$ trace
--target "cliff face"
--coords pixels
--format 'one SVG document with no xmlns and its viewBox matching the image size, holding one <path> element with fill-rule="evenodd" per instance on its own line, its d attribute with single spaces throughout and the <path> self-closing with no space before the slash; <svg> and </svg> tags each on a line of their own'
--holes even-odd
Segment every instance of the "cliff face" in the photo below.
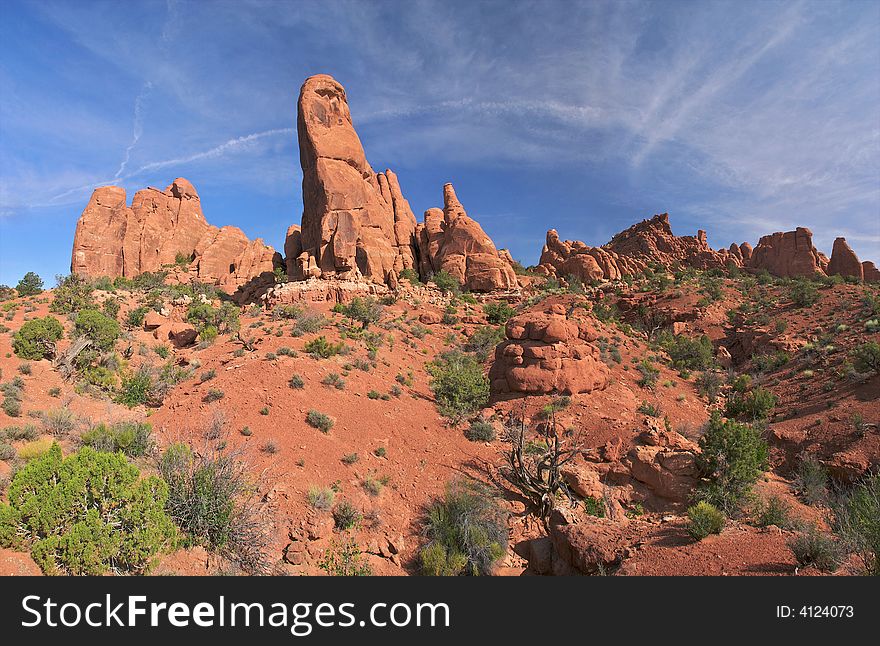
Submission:
<svg viewBox="0 0 880 646">
<path fill-rule="evenodd" d="M 753 251 L 747 265 L 751 269 L 766 270 L 771 274 L 782 277 L 810 277 L 817 273 L 824 274 L 829 260 L 812 245 L 812 231 L 803 227 L 797 227 L 795 231 L 773 233 L 762 237 Z"/>
</svg>

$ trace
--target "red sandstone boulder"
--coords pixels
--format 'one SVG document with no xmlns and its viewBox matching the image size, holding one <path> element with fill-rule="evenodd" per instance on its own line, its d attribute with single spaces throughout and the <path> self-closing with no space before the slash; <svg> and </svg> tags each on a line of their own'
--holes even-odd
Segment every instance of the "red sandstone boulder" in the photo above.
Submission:
<svg viewBox="0 0 880 646">
<path fill-rule="evenodd" d="M 824 273 L 827 262 L 824 258 L 812 244 L 812 233 L 808 228 L 798 227 L 795 231 L 774 233 L 761 238 L 758 244 L 753 250 L 747 264 L 750 268 L 758 270 L 764 269 L 773 275 L 783 277 L 811 277 L 818 273 Z"/>
<path fill-rule="evenodd" d="M 630 548 L 635 539 L 634 532 L 625 524 L 617 523 L 609 519 L 590 517 L 587 521 L 571 524 L 551 521 L 550 536 L 554 549 L 554 556 L 570 566 L 580 573 L 590 575 L 605 573 L 616 568 L 629 553 Z"/>
<path fill-rule="evenodd" d="M 864 282 L 880 282 L 880 269 L 878 269 L 872 261 L 862 261 L 863 274 Z"/>
<path fill-rule="evenodd" d="M 420 323 L 427 325 L 433 325 L 441 323 L 442 318 L 439 313 L 435 312 L 423 312 L 419 317 Z"/>
<path fill-rule="evenodd" d="M 457 197 L 451 184 L 445 184 L 444 189 L 444 208 L 441 215 L 438 209 L 431 209 L 425 212 L 424 222 L 417 229 L 421 273 L 425 278 L 434 273 L 445 271 L 451 275 L 465 288 L 471 291 L 486 292 L 505 289 L 515 289 L 518 285 L 516 275 L 513 269 L 509 253 L 503 254 L 498 251 L 492 241 L 475 220 L 469 217 Z"/>
<path fill-rule="evenodd" d="M 154 310 L 150 310 L 144 317 L 144 330 L 149 331 L 156 329 L 168 322 L 167 318 Z"/>
<path fill-rule="evenodd" d="M 849 246 L 844 237 L 839 237 L 834 240 L 832 254 L 827 269 L 828 275 L 838 275 L 856 278 L 860 280 L 864 278 L 864 270 L 862 264 L 854 252 Z"/>
<path fill-rule="evenodd" d="M 189 260 L 189 271 L 199 280 L 215 284 L 230 292 L 265 272 L 271 273 L 280 260 L 279 256 L 259 239 L 251 241 L 236 227 L 217 228 L 208 224 L 202 214 L 199 196 L 191 183 L 181 177 L 164 190 L 149 188 L 137 192 L 128 208 L 124 189 L 111 186 L 96 189 L 78 222 L 74 239 L 71 266 L 72 273 L 93 277 L 103 276 L 132 278 L 142 273 L 159 271 L 163 266 L 175 264 L 181 255 Z"/>
<path fill-rule="evenodd" d="M 599 337 L 594 322 L 582 308 L 577 308 L 567 315 L 566 299 L 552 299 L 509 320 L 506 326 L 506 340 L 497 346 L 493 365 L 489 375 L 493 393 L 519 392 L 524 393 L 544 393 L 559 392 L 567 394 L 586 393 L 605 388 L 609 378 L 608 367 L 601 361 L 599 348 L 591 343 Z"/>
</svg>

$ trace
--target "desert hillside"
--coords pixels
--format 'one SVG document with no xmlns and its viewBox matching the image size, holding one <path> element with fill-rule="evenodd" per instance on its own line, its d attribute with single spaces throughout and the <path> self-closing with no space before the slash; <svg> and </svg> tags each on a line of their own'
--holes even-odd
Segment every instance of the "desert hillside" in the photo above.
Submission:
<svg viewBox="0 0 880 646">
<path fill-rule="evenodd" d="M 235 227 L 210 226 L 196 188 L 183 178 L 127 196 L 121 187 L 97 187 L 77 223 L 69 274 L 48 290 L 35 272 L 0 290 L 0 573 L 591 575 L 844 575 L 877 572 L 880 441 L 880 272 L 839 237 L 828 257 L 813 245 L 811 230 L 801 227 L 715 250 L 702 230 L 691 236 L 674 236 L 668 214 L 654 215 L 595 247 L 549 230 L 537 266 L 525 267 L 493 242 L 450 184 L 437 188 L 442 207 L 428 209 L 419 223 L 394 171 L 375 172 L 367 161 L 343 87 L 328 75 L 307 78 L 300 92 L 297 119 L 304 201 L 301 223 L 288 226 L 283 254 Z"/>
</svg>

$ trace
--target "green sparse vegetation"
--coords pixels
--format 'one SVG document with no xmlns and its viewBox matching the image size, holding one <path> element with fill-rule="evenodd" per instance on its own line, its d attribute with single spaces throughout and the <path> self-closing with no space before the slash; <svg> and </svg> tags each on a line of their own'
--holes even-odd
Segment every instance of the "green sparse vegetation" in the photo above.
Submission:
<svg viewBox="0 0 880 646">
<path fill-rule="evenodd" d="M 698 469 L 704 481 L 697 490 L 697 498 L 713 505 L 729 516 L 736 514 L 755 483 L 768 466 L 769 448 L 758 430 L 749 425 L 730 420 L 725 420 L 714 410 L 699 443 L 701 452 L 696 459 Z"/>
<path fill-rule="evenodd" d="M 308 412 L 306 419 L 307 423 L 314 428 L 315 428 L 323 433 L 329 433 L 334 424 L 333 420 L 327 415 L 318 411 L 313 409 Z"/>
<path fill-rule="evenodd" d="M 422 574 L 452 576 L 463 574 L 476 575 L 490 575 L 493 564 L 502 557 L 506 549 L 508 532 L 506 518 L 485 485 L 473 481 L 457 480 L 448 484 L 443 498 L 435 501 L 428 509 L 425 521 L 425 534 L 428 540 L 420 553 Z"/>
<path fill-rule="evenodd" d="M 25 322 L 18 331 L 14 333 L 12 342 L 13 350 L 17 356 L 23 359 L 36 360 L 53 357 L 55 353 L 55 342 L 62 338 L 64 331 L 62 325 L 55 317 L 48 316 L 44 318 L 38 318 Z"/>
<path fill-rule="evenodd" d="M 138 470 L 120 453 L 101 453 L 86 447 L 63 459 L 60 447 L 55 443 L 44 455 L 31 459 L 13 478 L 8 491 L 9 505 L 0 503 L 0 545 L 17 549 L 28 549 L 37 564 L 48 574 L 99 575 L 111 570 L 137 574 L 148 571 L 156 554 L 170 543 L 174 536 L 174 526 L 163 508 L 169 495 L 166 483 L 153 475 L 142 479 Z"/>
<path fill-rule="evenodd" d="M 460 419 L 474 413 L 485 404 L 489 396 L 489 383 L 481 365 L 474 358 L 454 349 L 441 355 L 427 368 L 432 377 L 430 384 L 436 399 L 437 406 L 441 414 L 452 419 Z"/>
<path fill-rule="evenodd" d="M 689 520 L 687 529 L 689 534 L 697 540 L 701 540 L 712 534 L 719 534 L 723 529 L 725 522 L 725 517 L 723 513 L 713 505 L 702 500 L 695 505 L 688 508 L 687 512 Z"/>
</svg>

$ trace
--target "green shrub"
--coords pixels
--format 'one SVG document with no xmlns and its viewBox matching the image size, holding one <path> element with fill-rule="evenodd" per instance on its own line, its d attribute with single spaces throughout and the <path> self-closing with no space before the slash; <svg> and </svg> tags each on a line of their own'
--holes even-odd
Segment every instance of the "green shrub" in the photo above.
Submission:
<svg viewBox="0 0 880 646">
<path fill-rule="evenodd" d="M 489 422 L 482 420 L 474 420 L 464 432 L 466 438 L 471 441 L 481 441 L 490 442 L 494 440 L 496 435 L 494 426 Z"/>
<path fill-rule="evenodd" d="M 374 298 L 370 297 L 365 298 L 355 297 L 349 304 L 338 304 L 335 309 L 354 321 L 361 323 L 362 329 L 367 329 L 371 323 L 377 323 L 381 318 L 383 306 Z"/>
<path fill-rule="evenodd" d="M 76 415 L 68 408 L 58 408 L 47 411 L 42 416 L 43 425 L 46 432 L 55 436 L 64 436 L 68 435 L 80 426 L 80 421 Z"/>
<path fill-rule="evenodd" d="M 20 297 L 32 296 L 42 293 L 43 283 L 42 279 L 35 272 L 27 272 L 19 282 L 16 289 Z"/>
<path fill-rule="evenodd" d="M 687 528 L 689 534 L 697 540 L 701 540 L 712 534 L 719 534 L 723 528 L 725 523 L 725 516 L 719 509 L 709 503 L 702 501 L 688 508 L 687 512 L 689 520 Z"/>
<path fill-rule="evenodd" d="M 219 328 L 220 322 L 220 313 L 218 309 L 207 303 L 196 302 L 190 305 L 187 312 L 187 321 L 192 324 L 200 332 L 209 326 Z"/>
<path fill-rule="evenodd" d="M 759 372 L 767 372 L 775 370 L 790 362 L 790 355 L 783 351 L 778 351 L 774 353 L 755 354 L 751 357 L 753 367 Z"/>
<path fill-rule="evenodd" d="M 292 331 L 292 335 L 296 337 L 302 336 L 303 334 L 314 333 L 324 328 L 327 324 L 327 319 L 319 313 L 315 312 L 306 312 L 297 319 Z"/>
<path fill-rule="evenodd" d="M 17 455 L 17 453 L 14 447 L 4 441 L 0 441 L 0 461 L 5 461 L 9 462 L 15 459 Z"/>
<path fill-rule="evenodd" d="M 719 508 L 728 515 L 735 513 L 761 474 L 767 469 L 769 453 L 768 445 L 759 432 L 751 426 L 730 420 L 723 420 L 718 412 L 714 411 L 699 442 L 701 453 L 697 455 L 696 461 L 699 472 L 706 481 L 699 487 L 698 498 Z"/>
<path fill-rule="evenodd" d="M 74 326 L 75 333 L 92 341 L 92 347 L 100 351 L 107 351 L 112 349 L 121 332 L 119 324 L 116 320 L 108 317 L 96 310 L 88 309 L 82 309 L 77 315 Z"/>
<path fill-rule="evenodd" d="M 134 328 L 138 328 L 142 326 L 144 322 L 146 314 L 151 310 L 143 305 L 130 311 L 127 317 L 127 322 L 130 327 Z"/>
<path fill-rule="evenodd" d="M 782 499 L 777 496 L 772 496 L 760 504 L 757 510 L 756 517 L 756 524 L 760 527 L 764 527 L 775 526 L 784 529 L 788 528 L 791 524 L 790 517 L 790 505 Z"/>
<path fill-rule="evenodd" d="M 314 410 L 310 410 L 307 415 L 306 420 L 308 424 L 326 434 L 330 431 L 334 424 L 333 420 L 327 415 Z"/>
<path fill-rule="evenodd" d="M 314 508 L 320 510 L 329 510 L 333 504 L 335 496 L 333 489 L 326 487 L 311 486 L 308 491 L 307 498 L 309 505 Z"/>
<path fill-rule="evenodd" d="M 799 308 L 811 306 L 818 302 L 819 298 L 818 290 L 816 286 L 812 281 L 805 279 L 798 279 L 793 283 L 789 289 L 789 296 L 793 303 Z"/>
<path fill-rule="evenodd" d="M 336 343 L 329 342 L 324 336 L 320 336 L 304 344 L 304 350 L 316 358 L 328 358 L 340 353 L 345 345 L 342 342 Z"/>
<path fill-rule="evenodd" d="M 2 404 L 0 407 L 9 417 L 19 417 L 21 414 L 21 402 L 7 395 L 4 398 Z"/>
<path fill-rule="evenodd" d="M 659 376 L 659 369 L 653 366 L 649 359 L 646 358 L 637 364 L 637 369 L 641 375 L 640 379 L 638 381 L 638 385 L 643 388 L 652 390 L 656 387 L 656 382 Z"/>
<path fill-rule="evenodd" d="M 153 403 L 153 394 L 154 384 L 151 372 L 147 367 L 143 367 L 136 372 L 123 375 L 120 389 L 116 397 L 116 401 L 129 407 L 134 407 L 140 405 L 147 405 Z"/>
<path fill-rule="evenodd" d="M 839 536 L 842 544 L 849 551 L 858 554 L 862 560 L 868 573 L 874 576 L 880 575 L 880 474 L 875 473 L 839 496 L 834 505 L 835 519 L 833 525 L 835 533 Z"/>
<path fill-rule="evenodd" d="M 203 402 L 208 403 L 218 401 L 224 397 L 225 395 L 224 391 L 217 389 L 209 389 L 203 397 Z"/>
<path fill-rule="evenodd" d="M 583 502 L 586 513 L 592 516 L 602 518 L 606 517 L 606 504 L 604 499 L 588 496 L 583 499 Z"/>
<path fill-rule="evenodd" d="M 480 362 L 485 361 L 495 349 L 497 345 L 503 341 L 505 337 L 504 328 L 501 326 L 481 326 L 475 330 L 468 338 L 463 347 L 465 351 L 473 353 Z"/>
<path fill-rule="evenodd" d="M 854 368 L 861 373 L 880 373 L 880 343 L 875 341 L 871 341 L 860 345 L 853 351 L 854 363 Z"/>
<path fill-rule="evenodd" d="M 68 277 L 59 277 L 57 286 L 53 291 L 53 301 L 50 306 L 50 311 L 63 314 L 69 314 L 77 312 L 83 309 L 94 309 L 93 288 L 88 280 L 72 273 Z"/>
<path fill-rule="evenodd" d="M 152 450 L 154 443 L 151 435 L 152 429 L 149 424 L 137 422 L 119 422 L 109 425 L 101 423 L 81 435 L 82 443 L 98 451 L 109 452 L 115 452 L 120 451 L 130 457 L 138 457 L 146 455 Z"/>
<path fill-rule="evenodd" d="M 421 284 L 418 272 L 412 268 L 405 268 L 399 273 L 398 278 L 402 280 L 407 280 L 414 285 L 418 285 Z"/>
<path fill-rule="evenodd" d="M 16 290 L 4 284 L 0 284 L 0 302 L 8 301 L 17 297 L 17 293 Z"/>
<path fill-rule="evenodd" d="M 321 382 L 322 384 L 332 386 L 339 390 L 344 390 L 345 386 L 345 382 L 343 378 L 337 373 L 330 373 L 324 377 Z"/>
<path fill-rule="evenodd" d="M 827 502 L 828 498 L 828 484 L 829 478 L 827 470 L 815 457 L 808 455 L 803 455 L 799 462 L 793 485 L 795 489 L 805 502 L 812 505 Z"/>
<path fill-rule="evenodd" d="M 442 292 L 457 295 L 461 290 L 461 286 L 457 279 L 455 278 L 445 270 L 441 270 L 432 276 L 431 280 Z"/>
<path fill-rule="evenodd" d="M 40 433 L 36 426 L 32 424 L 28 424 L 22 427 L 12 426 L 0 430 L 0 437 L 4 437 L 10 441 L 21 441 L 19 440 L 31 441 L 37 439 Z"/>
<path fill-rule="evenodd" d="M 438 409 L 442 415 L 455 419 L 460 419 L 478 411 L 489 399 L 489 382 L 483 371 L 482 365 L 472 357 L 461 352 L 454 350 L 443 354 L 428 367 L 431 377 L 430 386 L 434 393 Z"/>
<path fill-rule="evenodd" d="M 804 566 L 812 565 L 823 571 L 834 571 L 842 561 L 842 552 L 841 548 L 830 535 L 819 531 L 817 527 L 813 526 L 800 532 L 787 543 L 799 565 Z"/>
<path fill-rule="evenodd" d="M 695 380 L 695 384 L 699 393 L 707 398 L 709 403 L 712 404 L 716 401 L 722 385 L 722 377 L 716 373 L 711 371 L 707 371 L 700 374 Z"/>
<path fill-rule="evenodd" d="M 760 387 L 749 390 L 740 390 L 734 389 L 729 396 L 725 408 L 725 414 L 730 417 L 742 418 L 753 421 L 765 420 L 776 405 L 776 397 L 769 391 Z"/>
<path fill-rule="evenodd" d="M 422 573 L 428 575 L 489 575 L 494 563 L 502 557 L 506 551 L 508 536 L 506 516 L 499 507 L 486 486 L 474 481 L 456 480 L 447 485 L 444 497 L 435 501 L 429 506 L 425 520 L 425 532 L 428 542 L 420 552 Z"/>
<path fill-rule="evenodd" d="M 305 384 L 303 379 L 299 375 L 295 374 L 290 378 L 288 383 L 290 388 L 295 389 L 303 389 Z"/>
<path fill-rule="evenodd" d="M 102 306 L 102 310 L 104 314 L 113 319 L 117 319 L 121 306 L 120 300 L 116 298 L 107 298 L 104 302 Z"/>
<path fill-rule="evenodd" d="M 330 547 L 326 550 L 319 564 L 319 568 L 325 571 L 329 576 L 372 576 L 372 567 L 363 560 L 363 552 L 351 536 L 340 543 L 335 540 L 331 540 Z"/>
<path fill-rule="evenodd" d="M 272 310 L 272 316 L 274 319 L 293 320 L 298 318 L 302 314 L 303 310 L 295 305 L 279 305 Z"/>
<path fill-rule="evenodd" d="M 483 309 L 486 314 L 489 324 L 498 325 L 505 323 L 516 313 L 515 309 L 504 302 L 497 302 L 484 305 Z"/>
<path fill-rule="evenodd" d="M 682 335 L 672 335 L 667 333 L 657 338 L 660 344 L 670 357 L 672 364 L 676 369 L 705 370 L 711 367 L 714 363 L 714 356 L 713 345 L 707 336 L 703 336 L 697 339 L 693 339 Z"/>
<path fill-rule="evenodd" d="M 661 416 L 662 412 L 659 406 L 655 404 L 651 404 L 643 400 L 636 411 L 640 413 L 652 417 L 658 418 Z"/>
<path fill-rule="evenodd" d="M 34 360 L 40 360 L 47 357 L 53 357 L 55 350 L 55 342 L 63 336 L 63 327 L 57 319 L 51 316 L 39 318 L 25 322 L 18 331 L 14 333 L 12 342 L 13 350 L 17 356 L 23 359 Z"/>
<path fill-rule="evenodd" d="M 332 513 L 334 519 L 335 527 L 340 530 L 348 530 L 353 528 L 359 523 L 362 518 L 362 514 L 347 500 L 343 500 L 337 504 Z"/>
<path fill-rule="evenodd" d="M 148 570 L 156 553 L 168 545 L 174 535 L 174 527 L 163 508 L 168 498 L 168 487 L 161 479 L 151 476 L 141 479 L 138 469 L 129 463 L 123 455 L 96 452 L 86 446 L 65 460 L 58 445 L 54 444 L 47 453 L 30 461 L 14 477 L 8 491 L 9 506 L 0 504 L 0 542 L 4 547 L 29 548 L 36 563 L 48 574 L 98 575 L 111 570 L 129 573 L 142 573 Z"/>
<path fill-rule="evenodd" d="M 164 287 L 164 283 L 168 272 L 163 270 L 155 272 L 144 272 L 133 278 L 130 282 L 130 288 L 148 292 L 154 290 Z M 125 283 L 122 280 L 118 286 L 121 286 Z"/>
<path fill-rule="evenodd" d="M 169 514 L 186 534 L 190 544 L 200 545 L 235 562 L 245 571 L 252 574 L 263 573 L 269 568 L 266 553 L 268 543 L 267 524 L 259 509 L 257 490 L 248 473 L 246 464 L 239 460 L 235 452 L 224 452 L 219 448 L 196 452 L 186 445 L 179 443 L 168 447 L 159 460 L 158 469 L 170 488 L 166 507 Z"/>
</svg>

